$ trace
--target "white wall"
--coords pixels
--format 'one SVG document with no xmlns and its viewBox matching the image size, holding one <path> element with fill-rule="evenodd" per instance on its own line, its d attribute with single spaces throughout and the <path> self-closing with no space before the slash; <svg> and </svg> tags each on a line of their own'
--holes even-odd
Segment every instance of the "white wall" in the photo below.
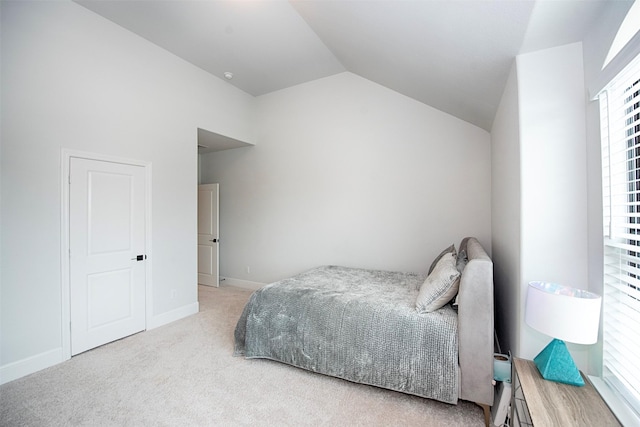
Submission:
<svg viewBox="0 0 640 427">
<path fill-rule="evenodd" d="M 535 280 L 549 281 L 583 289 L 588 288 L 587 229 L 587 195 L 585 97 L 584 71 L 581 42 L 523 55 L 517 56 L 518 87 L 521 139 L 521 214 L 522 218 L 521 239 L 521 293 L 519 305 L 523 316 L 528 282 Z M 518 355 L 531 359 L 547 344 L 550 338 L 521 323 Z M 579 367 L 586 368 L 587 346 L 577 346 L 570 350 Z"/>
<path fill-rule="evenodd" d="M 1 322 L 0 379 L 5 381 L 61 361 L 61 152 L 63 148 L 146 161 L 152 163 L 152 293 L 151 322 L 155 325 L 197 310 L 196 210 L 197 158 L 196 144 L 197 126 L 251 142 L 254 98 L 72 2 L 6 2 L 2 1 L 2 154 L 2 209 Z"/>
<path fill-rule="evenodd" d="M 520 255 L 521 251 L 521 177 L 519 112 L 518 101 L 518 85 L 516 65 L 514 60 L 494 121 L 491 132 L 492 174 L 492 257 L 494 268 L 495 326 L 501 348 L 504 353 L 518 348 L 520 316 L 519 306 L 515 302 L 520 299 L 521 265 Z"/>
<path fill-rule="evenodd" d="M 524 324 L 524 307 L 527 283 L 532 280 L 556 281 L 600 293 L 602 289 L 602 227 L 600 150 L 598 105 L 586 97 L 587 88 L 592 88 L 602 77 L 601 67 L 615 34 L 631 2 L 612 2 L 590 29 L 583 43 L 564 46 L 518 56 L 516 67 L 517 92 L 510 90 L 511 78 L 507 84 L 492 130 L 493 187 L 492 224 L 496 287 L 497 307 L 508 304 L 508 322 L 502 335 L 510 344 L 505 347 L 519 357 L 533 358 L 550 339 Z M 600 346 L 569 346 L 580 368 L 592 374 L 599 374 Z M 513 227 L 514 220 L 505 221 L 506 213 L 519 211 L 515 203 L 520 197 L 521 225 L 520 236 Z M 521 179 L 520 194 L 511 193 L 500 182 L 501 178 Z M 512 163 L 518 150 L 520 167 L 517 177 Z"/>
<path fill-rule="evenodd" d="M 550 281 L 584 289 L 588 289 L 587 224 L 587 163 L 584 72 L 581 42 L 518 56 L 506 86 L 492 130 L 493 191 L 492 222 L 497 315 L 496 325 L 505 351 L 510 351 L 516 356 L 531 359 L 552 339 L 529 327 L 523 320 L 528 282 L 535 280 Z M 579 368 L 587 370 L 588 347 L 569 345 Z"/>
<path fill-rule="evenodd" d="M 270 282 L 322 264 L 333 264 L 380 269 L 425 272 L 433 259 L 442 249 L 468 235 L 476 236 L 490 252 L 491 225 L 490 221 L 491 161 L 489 134 L 481 129 L 350 73 L 343 73 L 257 98 L 257 146 L 202 155 L 202 183 L 221 183 L 220 197 L 221 275 L 247 281 Z"/>
</svg>

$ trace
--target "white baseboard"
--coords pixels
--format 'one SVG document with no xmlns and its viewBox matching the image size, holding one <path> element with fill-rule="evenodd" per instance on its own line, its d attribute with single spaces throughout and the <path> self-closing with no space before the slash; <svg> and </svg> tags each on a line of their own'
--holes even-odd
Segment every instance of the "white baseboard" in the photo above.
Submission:
<svg viewBox="0 0 640 427">
<path fill-rule="evenodd" d="M 8 364 L 0 367 L 0 384 L 4 384 L 60 363 L 64 360 L 63 355 L 62 348 L 58 348 Z"/>
<path fill-rule="evenodd" d="M 247 289 L 253 290 L 257 290 L 265 286 L 267 283 L 262 283 L 232 278 L 226 277 L 220 277 L 220 286 L 232 286 Z"/>
<path fill-rule="evenodd" d="M 64 361 L 62 347 L 36 355 L 0 367 L 0 384 L 4 384 L 60 363 Z M 153 329 L 199 312 L 199 302 L 191 304 L 175 309 L 157 316 L 153 316 L 148 322 L 147 329 Z"/>
<path fill-rule="evenodd" d="M 153 329 L 189 316 L 195 314 L 199 312 L 199 304 L 200 303 L 197 302 L 169 311 L 153 317 L 148 321 L 147 326 L 147 330 Z"/>
</svg>

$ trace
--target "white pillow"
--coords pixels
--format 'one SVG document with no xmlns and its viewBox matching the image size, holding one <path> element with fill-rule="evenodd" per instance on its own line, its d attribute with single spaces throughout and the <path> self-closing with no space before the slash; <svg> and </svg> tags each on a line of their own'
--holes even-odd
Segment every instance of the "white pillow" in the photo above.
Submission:
<svg viewBox="0 0 640 427">
<path fill-rule="evenodd" d="M 452 244 L 441 252 L 432 262 L 432 263 L 428 271 L 428 274 L 431 274 L 437 263 L 442 257 L 444 255 L 447 253 L 453 253 L 455 254 L 456 252 L 454 244 Z"/>
<path fill-rule="evenodd" d="M 460 279 L 460 273 L 456 267 L 457 258 L 455 253 L 447 253 L 442 256 L 424 282 L 421 286 L 416 302 L 416 308 L 419 313 L 426 313 L 434 311 L 442 307 L 454 298 L 458 291 Z"/>
</svg>

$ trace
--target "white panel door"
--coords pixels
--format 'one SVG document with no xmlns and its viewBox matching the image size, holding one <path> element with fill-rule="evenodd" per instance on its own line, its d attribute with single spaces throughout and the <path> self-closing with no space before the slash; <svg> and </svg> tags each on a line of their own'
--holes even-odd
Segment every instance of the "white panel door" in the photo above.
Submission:
<svg viewBox="0 0 640 427">
<path fill-rule="evenodd" d="M 219 238 L 218 234 L 219 224 L 218 216 L 219 192 L 219 184 L 206 184 L 198 186 L 198 283 L 210 286 L 219 286 L 219 255 L 218 246 Z"/>
<path fill-rule="evenodd" d="M 145 329 L 145 280 L 145 167 L 71 157 L 70 164 L 69 211 L 71 354 L 74 355 L 101 345 L 141 331 Z"/>
</svg>

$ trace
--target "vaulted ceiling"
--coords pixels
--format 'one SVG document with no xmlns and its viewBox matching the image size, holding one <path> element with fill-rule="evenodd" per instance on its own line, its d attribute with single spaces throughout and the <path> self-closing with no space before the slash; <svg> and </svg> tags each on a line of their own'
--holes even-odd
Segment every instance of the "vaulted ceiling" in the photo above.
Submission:
<svg viewBox="0 0 640 427">
<path fill-rule="evenodd" d="M 518 54 L 580 41 L 598 16 L 615 2 L 604 0 L 431 0 L 334 0 L 269 0 L 149 1 L 76 0 L 76 2 L 220 78 L 227 72 L 234 74 L 229 83 L 252 95 L 257 96 L 345 71 L 354 73 L 485 129 L 490 130 L 513 59 Z"/>
</svg>

